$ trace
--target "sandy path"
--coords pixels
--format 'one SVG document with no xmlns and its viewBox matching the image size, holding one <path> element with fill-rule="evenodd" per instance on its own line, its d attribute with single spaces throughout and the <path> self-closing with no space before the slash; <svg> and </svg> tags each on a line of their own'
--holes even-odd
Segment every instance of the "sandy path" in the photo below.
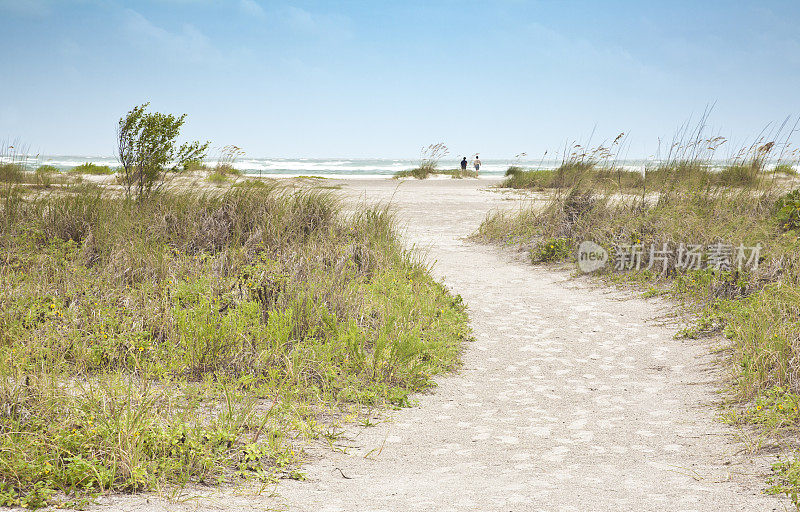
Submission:
<svg viewBox="0 0 800 512">
<path fill-rule="evenodd" d="M 283 485 L 279 490 L 290 510 L 350 511 L 355 510 L 540 510 L 545 511 L 632 510 L 784 510 L 781 501 L 759 494 L 763 479 L 742 473 L 767 470 L 765 463 L 732 454 L 742 447 L 731 442 L 729 429 L 714 421 L 714 387 L 707 347 L 694 341 L 673 340 L 675 328 L 654 320 L 661 312 L 658 304 L 591 286 L 586 280 L 570 280 L 568 275 L 535 268 L 493 248 L 475 245 L 461 239 L 473 232 L 489 209 L 513 206 L 505 195 L 487 191 L 473 180 L 394 183 L 348 182 L 343 189 L 350 195 L 371 200 L 392 198 L 407 225 L 407 241 L 427 250 L 436 275 L 468 303 L 476 341 L 465 350 L 463 368 L 457 375 L 440 379 L 436 393 L 419 398 L 419 407 L 396 412 L 391 422 L 359 432 L 348 455 L 325 453 L 307 467 L 308 481 Z M 365 459 L 362 455 L 383 444 L 380 455 Z"/>
<path fill-rule="evenodd" d="M 347 181 L 342 189 L 351 199 L 392 200 L 407 226 L 407 241 L 427 250 L 436 276 L 467 301 L 476 340 L 465 348 L 463 368 L 455 375 L 440 378 L 435 393 L 418 397 L 418 406 L 394 412 L 379 426 L 352 431 L 338 442 L 348 453 L 334 452 L 321 445 L 311 447 L 305 482 L 285 481 L 277 488 L 280 498 L 229 496 L 200 504 L 198 508 L 263 510 L 269 508 L 309 511 L 637 511 L 784 510 L 787 502 L 761 494 L 768 461 L 735 454 L 742 446 L 731 439 L 731 430 L 714 420 L 715 377 L 707 347 L 696 341 L 673 340 L 674 328 L 655 319 L 666 311 L 658 301 L 644 300 L 593 286 L 588 280 L 533 267 L 508 253 L 464 241 L 490 209 L 515 206 L 505 195 L 485 190 L 486 182 L 452 180 L 398 183 L 378 181 Z M 137 509 L 132 502 L 111 500 L 118 508 Z"/>
</svg>

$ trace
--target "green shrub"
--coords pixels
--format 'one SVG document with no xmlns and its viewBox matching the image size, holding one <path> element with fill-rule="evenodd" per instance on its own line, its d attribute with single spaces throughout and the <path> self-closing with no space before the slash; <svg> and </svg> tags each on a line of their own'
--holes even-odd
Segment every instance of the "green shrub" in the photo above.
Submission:
<svg viewBox="0 0 800 512">
<path fill-rule="evenodd" d="M 409 170 L 399 171 L 393 176 L 396 178 L 401 178 L 412 177 L 418 179 L 426 179 L 431 175 L 435 174 L 435 167 L 426 166 L 424 167 L 419 167 Z"/>
<path fill-rule="evenodd" d="M 219 164 L 214 168 L 215 172 L 221 174 L 225 176 L 238 177 L 242 175 L 242 172 L 234 167 L 230 164 L 226 164 Z"/>
<path fill-rule="evenodd" d="M 556 171 L 550 170 L 525 170 L 519 167 L 511 166 L 505 173 L 506 178 L 497 186 L 505 188 L 526 189 L 543 188 L 550 187 Z"/>
<path fill-rule="evenodd" d="M 169 173 L 185 169 L 187 162 L 203 161 L 209 144 L 197 141 L 187 142 L 177 146 L 177 139 L 186 118 L 185 114 L 178 116 L 167 114 L 146 112 L 149 102 L 135 107 L 119 120 L 117 134 L 118 157 L 122 165 L 120 176 L 126 195 L 142 199 L 161 190 L 165 183 Z"/>
</svg>

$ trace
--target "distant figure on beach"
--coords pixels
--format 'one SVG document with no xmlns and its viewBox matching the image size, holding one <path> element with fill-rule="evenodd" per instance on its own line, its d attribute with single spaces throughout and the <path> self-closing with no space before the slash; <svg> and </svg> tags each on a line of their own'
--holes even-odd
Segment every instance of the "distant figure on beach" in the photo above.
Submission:
<svg viewBox="0 0 800 512">
<path fill-rule="evenodd" d="M 474 170 L 475 168 L 476 173 L 479 172 L 481 164 L 481 162 L 479 158 L 479 155 L 476 154 L 475 158 L 473 162 Z"/>
<path fill-rule="evenodd" d="M 463 158 L 460 164 L 461 165 L 461 169 L 462 171 L 466 171 L 468 163 L 466 157 L 463 157 Z"/>
</svg>

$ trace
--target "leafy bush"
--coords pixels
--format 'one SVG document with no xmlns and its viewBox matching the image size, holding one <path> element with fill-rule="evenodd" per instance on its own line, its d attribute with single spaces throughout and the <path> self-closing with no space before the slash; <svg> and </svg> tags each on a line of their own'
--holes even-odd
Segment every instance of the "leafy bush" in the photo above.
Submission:
<svg viewBox="0 0 800 512">
<path fill-rule="evenodd" d="M 774 169 L 774 173 L 782 174 L 788 176 L 794 176 L 798 174 L 797 170 L 792 165 L 788 164 L 778 164 Z"/>
<path fill-rule="evenodd" d="M 436 174 L 439 162 L 442 158 L 448 154 L 449 150 L 444 143 L 438 143 L 423 147 L 420 151 L 420 155 L 419 166 L 411 170 L 400 171 L 394 174 L 394 178 L 413 177 L 419 179 L 426 179 L 430 176 Z"/>
<path fill-rule="evenodd" d="M 177 117 L 171 114 L 151 113 L 146 112 L 149 102 L 131 109 L 119 122 L 117 132 L 118 156 L 122 166 L 121 178 L 127 195 L 143 198 L 161 189 L 169 172 L 177 172 L 185 167 L 188 162 L 194 162 L 202 160 L 209 144 L 196 141 L 176 146 L 176 140 L 185 121 L 186 114 Z"/>
</svg>

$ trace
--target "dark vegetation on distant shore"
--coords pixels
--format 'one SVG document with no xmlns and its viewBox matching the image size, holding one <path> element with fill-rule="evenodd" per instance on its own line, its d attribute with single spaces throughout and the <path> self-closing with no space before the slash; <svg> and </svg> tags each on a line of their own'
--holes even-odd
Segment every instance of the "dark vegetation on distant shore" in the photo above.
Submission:
<svg viewBox="0 0 800 512">
<path fill-rule="evenodd" d="M 429 388 L 432 376 L 456 366 L 461 344 L 469 335 L 464 304 L 432 279 L 425 265 L 401 246 L 391 213 L 383 208 L 361 208 L 346 214 L 331 193 L 315 190 L 295 191 L 261 183 L 239 183 L 209 195 L 160 191 L 167 161 L 136 153 L 137 137 L 128 137 L 132 149 L 123 193 L 91 184 L 69 183 L 54 189 L 36 188 L 16 180 L 17 174 L 0 167 L 0 458 L 0 505 L 36 508 L 49 505 L 84 507 L 97 493 L 173 489 L 187 483 L 215 484 L 251 479 L 269 483 L 278 478 L 301 479 L 302 448 L 294 440 L 307 438 L 336 439 L 341 421 L 369 423 L 374 408 L 409 406 L 409 394 Z"/>
<path fill-rule="evenodd" d="M 422 168 L 415 168 L 415 169 L 400 171 L 394 174 L 394 178 L 407 178 L 426 179 L 433 176 L 449 176 L 454 179 L 469 178 L 478 178 L 478 173 L 472 170 L 450 169 L 436 169 L 434 170 Z"/>
<path fill-rule="evenodd" d="M 612 262 L 598 274 L 611 283 L 640 285 L 648 295 L 661 295 L 676 299 L 696 315 L 696 322 L 678 335 L 690 338 L 720 334 L 728 340 L 723 351 L 730 368 L 730 391 L 724 417 L 728 422 L 756 429 L 758 441 L 748 448 L 755 449 L 774 442 L 790 452 L 800 448 L 793 439 L 800 430 L 800 208 L 800 193 L 793 179 L 797 153 L 778 132 L 746 148 L 717 172 L 711 172 L 711 155 L 721 139 L 702 137 L 702 128 L 675 143 L 668 160 L 643 176 L 615 169 L 612 162 L 602 167 L 581 151 L 567 157 L 561 167 L 553 171 L 510 171 L 505 186 L 556 188 L 548 196 L 522 211 L 489 215 L 474 237 L 487 242 L 526 248 L 534 262 L 575 261 L 578 245 L 587 239 L 601 245 L 614 258 L 618 246 L 636 244 L 644 247 L 641 270 L 616 270 Z M 758 269 L 676 269 L 674 254 L 679 244 L 709 246 L 720 243 L 736 247 L 762 245 Z M 800 487 L 800 458 L 781 459 L 774 467 L 768 492 L 788 494 L 797 504 Z M 648 271 L 650 246 L 661 248 L 665 246 L 672 250 L 667 273 L 660 272 L 662 261 Z M 766 163 L 779 159 L 777 167 Z"/>
</svg>

